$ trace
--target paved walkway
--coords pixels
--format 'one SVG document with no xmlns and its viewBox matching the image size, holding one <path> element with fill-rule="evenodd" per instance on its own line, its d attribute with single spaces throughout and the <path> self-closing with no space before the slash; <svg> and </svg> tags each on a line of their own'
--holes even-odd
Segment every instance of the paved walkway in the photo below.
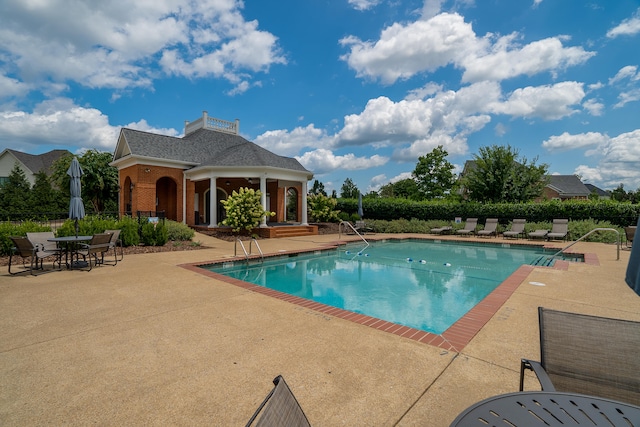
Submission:
<svg viewBox="0 0 640 427">
<path fill-rule="evenodd" d="M 485 397 L 518 390 L 520 357 L 538 357 L 537 306 L 640 321 L 640 298 L 623 281 L 630 251 L 622 251 L 618 262 L 614 245 L 580 242 L 574 249 L 596 255 L 599 265 L 571 263 L 567 271 L 536 267 L 461 353 L 447 351 L 277 300 L 186 270 L 178 265 L 233 256 L 233 244 L 200 234 L 195 238 L 211 248 L 204 250 L 127 256 L 117 267 L 103 266 L 89 272 L 73 271 L 52 272 L 35 276 L 9 276 L 5 270 L 0 273 L 0 426 L 71 425 L 243 425 L 272 386 L 271 379 L 282 373 L 314 426 L 446 426 L 466 407 Z M 339 238 L 333 235 L 259 241 L 264 253 L 319 247 Z M 529 389 L 537 386 L 529 377 Z"/>
</svg>

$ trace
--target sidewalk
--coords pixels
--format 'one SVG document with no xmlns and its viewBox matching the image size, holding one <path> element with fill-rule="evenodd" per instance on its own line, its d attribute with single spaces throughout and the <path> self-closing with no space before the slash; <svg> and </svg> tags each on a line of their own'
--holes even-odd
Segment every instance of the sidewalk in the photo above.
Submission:
<svg viewBox="0 0 640 427">
<path fill-rule="evenodd" d="M 313 311 L 233 286 L 181 268 L 180 264 L 233 257 L 234 244 L 200 234 L 195 238 L 210 249 L 127 256 L 115 266 L 102 266 L 90 271 L 58 271 L 37 276 L 8 276 L 5 266 L 0 275 L 0 426 L 61 425 L 244 425 L 272 386 L 271 379 L 282 373 L 314 426 L 448 426 L 457 414 L 480 399 L 518 389 L 520 357 L 538 358 L 537 306 L 542 306 L 569 311 L 640 320 L 640 298 L 623 282 L 630 251 L 622 251 L 618 262 L 614 245 L 580 242 L 573 250 L 595 254 L 600 265 L 571 264 L 567 271 L 537 267 L 461 353 L 453 353 Z M 338 239 L 337 235 L 260 240 L 263 253 L 321 247 Z M 530 378 L 528 388 L 536 387 Z M 545 283 L 536 287 L 528 282 Z"/>
</svg>

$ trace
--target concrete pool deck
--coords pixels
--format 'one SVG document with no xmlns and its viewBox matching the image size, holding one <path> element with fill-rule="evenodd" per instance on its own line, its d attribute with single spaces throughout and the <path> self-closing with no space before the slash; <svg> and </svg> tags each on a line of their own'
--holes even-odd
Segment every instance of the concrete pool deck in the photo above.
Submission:
<svg viewBox="0 0 640 427">
<path fill-rule="evenodd" d="M 538 358 L 537 306 L 557 309 L 640 321 L 640 298 L 623 282 L 630 252 L 623 249 L 617 262 L 615 245 L 579 242 L 571 250 L 590 254 L 596 263 L 572 263 L 564 270 L 535 266 L 488 321 L 460 352 L 446 350 L 241 288 L 186 269 L 179 265 L 233 257 L 234 244 L 199 234 L 194 238 L 210 248 L 194 251 L 130 255 L 115 267 L 105 266 L 90 271 L 57 271 L 34 276 L 9 276 L 5 267 L 0 276 L 0 425 L 15 426 L 53 425 L 244 425 L 269 390 L 276 375 L 283 374 L 313 426 L 448 426 L 457 414 L 480 399 L 518 390 L 520 357 Z M 319 248 L 339 239 L 337 235 L 260 240 L 264 253 Z M 450 236 L 441 238 L 463 241 L 501 241 Z M 538 384 L 529 376 L 527 387 L 532 390 Z M 567 243 L 553 242 L 559 249 Z M 340 240 L 354 239 L 343 235 Z"/>
</svg>

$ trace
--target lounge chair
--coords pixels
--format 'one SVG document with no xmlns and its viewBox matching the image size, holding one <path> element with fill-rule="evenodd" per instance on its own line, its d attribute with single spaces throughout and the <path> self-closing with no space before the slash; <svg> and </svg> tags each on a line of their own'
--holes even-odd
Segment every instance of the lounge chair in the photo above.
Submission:
<svg viewBox="0 0 640 427">
<path fill-rule="evenodd" d="M 546 237 L 550 240 L 553 239 L 559 239 L 566 240 L 568 233 L 568 219 L 554 219 L 551 232 L 548 233 Z"/>
<path fill-rule="evenodd" d="M 429 231 L 433 234 L 450 234 L 453 228 L 450 226 L 441 226 L 443 227 L 433 228 Z"/>
<path fill-rule="evenodd" d="M 248 427 L 252 425 L 259 426 L 271 426 L 275 427 L 286 426 L 311 426 L 301 407 L 282 376 L 278 375 L 272 382 L 276 385 L 267 396 L 246 425 Z M 260 418 L 253 424 L 259 414 Z"/>
<path fill-rule="evenodd" d="M 104 264 L 104 255 L 109 251 L 110 247 L 111 234 L 106 233 L 94 234 L 91 240 L 88 244 L 81 244 L 80 249 L 76 252 L 83 257 L 86 262 L 88 257 L 88 263 L 89 271 L 91 271 L 95 260 L 95 265 Z M 115 255 L 117 261 L 117 254 L 116 256 Z"/>
<path fill-rule="evenodd" d="M 640 322 L 557 311 L 539 307 L 540 362 L 525 359 L 521 360 L 520 391 L 524 388 L 524 369 L 533 370 L 539 381 L 543 391 L 571 392 L 607 398 L 640 406 L 640 358 L 637 351 L 640 346 Z"/>
<path fill-rule="evenodd" d="M 477 226 L 477 218 L 467 218 L 464 228 L 456 231 L 457 234 L 468 235 L 475 234 L 475 230 Z"/>
<path fill-rule="evenodd" d="M 373 228 L 370 227 L 366 225 L 365 221 L 361 220 L 357 220 L 359 221 L 355 221 L 355 230 L 360 233 L 362 234 L 366 234 L 368 232 L 373 232 Z"/>
<path fill-rule="evenodd" d="M 536 230 L 527 234 L 527 235 L 529 239 L 546 239 L 546 237 L 549 232 L 548 230 L 544 229 L 538 229 Z"/>
<path fill-rule="evenodd" d="M 476 235 L 481 236 L 486 236 L 488 237 L 492 235 L 496 237 L 497 237 L 497 231 L 498 219 L 496 218 L 488 218 L 485 223 L 484 229 L 482 230 L 477 231 Z"/>
<path fill-rule="evenodd" d="M 626 239 L 626 247 L 628 248 L 632 247 L 634 238 L 636 231 L 637 226 L 626 226 L 628 227 L 624 227 Z"/>
<path fill-rule="evenodd" d="M 17 237 L 10 237 L 14 245 L 10 252 L 8 272 L 13 275 L 24 272 L 29 272 L 34 276 L 34 271 L 40 269 L 44 270 L 43 261 L 47 258 L 54 258 L 53 265 L 54 267 L 57 260 L 60 269 L 60 251 L 47 251 L 40 248 L 26 237 L 19 236 Z M 14 264 L 13 260 L 16 255 L 22 258 L 22 265 L 25 270 L 24 271 L 12 272 L 10 267 Z M 30 263 L 28 268 L 25 262 L 28 257 Z"/>
<path fill-rule="evenodd" d="M 526 222 L 526 219 L 514 219 L 512 222 L 511 229 L 502 233 L 504 238 L 514 238 L 518 239 L 520 236 L 524 236 L 524 230 Z"/>
<path fill-rule="evenodd" d="M 105 233 L 111 234 L 111 238 L 109 244 L 110 249 L 114 250 L 115 261 L 116 265 L 118 261 L 122 261 L 124 256 L 123 243 L 119 236 L 120 236 L 121 229 L 110 229 L 105 231 Z M 118 259 L 117 248 L 120 247 L 120 259 Z"/>
</svg>

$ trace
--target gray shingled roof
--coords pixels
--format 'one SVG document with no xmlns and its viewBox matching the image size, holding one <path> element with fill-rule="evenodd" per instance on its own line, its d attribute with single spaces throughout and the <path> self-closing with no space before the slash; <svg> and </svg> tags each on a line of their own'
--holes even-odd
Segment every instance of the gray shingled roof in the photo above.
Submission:
<svg viewBox="0 0 640 427">
<path fill-rule="evenodd" d="M 589 189 L 585 186 L 577 176 L 573 175 L 549 175 L 550 180 L 548 186 L 557 191 L 560 196 L 573 197 L 582 196 L 587 197 L 590 193 Z"/>
<path fill-rule="evenodd" d="M 65 155 L 72 155 L 69 151 L 60 149 L 54 150 L 38 155 L 29 154 L 9 149 L 8 150 L 34 174 L 43 171 L 49 176 L 51 172 L 50 169 L 54 161 Z"/>
<path fill-rule="evenodd" d="M 194 166 L 227 166 L 265 166 L 304 172 L 308 172 L 296 159 L 277 155 L 240 136 L 206 129 L 200 129 L 181 138 L 160 135 L 131 129 L 123 128 L 122 133 L 133 155 L 145 157 L 160 158 L 194 164 Z"/>
</svg>

